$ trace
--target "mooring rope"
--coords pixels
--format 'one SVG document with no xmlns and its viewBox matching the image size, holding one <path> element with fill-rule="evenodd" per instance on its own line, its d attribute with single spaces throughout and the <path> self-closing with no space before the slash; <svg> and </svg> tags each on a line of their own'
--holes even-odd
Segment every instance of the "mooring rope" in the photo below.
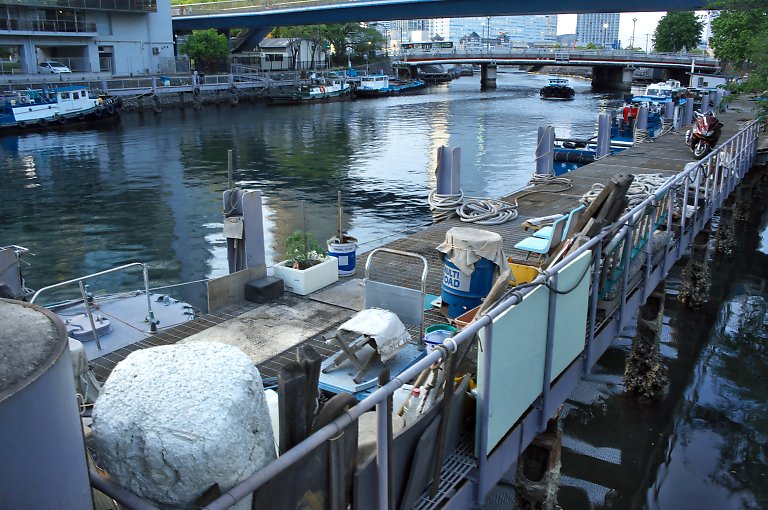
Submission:
<svg viewBox="0 0 768 510">
<path fill-rule="evenodd" d="M 638 174 L 634 176 L 634 179 L 627 192 L 628 204 L 627 211 L 632 209 L 654 194 L 656 190 L 662 186 L 668 178 L 657 172 L 657 174 Z M 594 183 L 590 190 L 581 197 L 580 202 L 586 205 L 590 205 L 606 186 L 601 183 Z"/>
</svg>

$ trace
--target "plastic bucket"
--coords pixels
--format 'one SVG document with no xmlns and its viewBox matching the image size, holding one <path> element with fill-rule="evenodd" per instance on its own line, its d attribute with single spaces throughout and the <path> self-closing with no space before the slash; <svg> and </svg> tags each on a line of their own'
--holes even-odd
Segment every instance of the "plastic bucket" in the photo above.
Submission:
<svg viewBox="0 0 768 510">
<path fill-rule="evenodd" d="M 453 335 L 457 328 L 447 324 L 439 324 L 428 327 L 426 331 L 424 340 L 427 352 L 434 350 L 437 346 L 442 345 L 445 340 Z"/>
<path fill-rule="evenodd" d="M 343 243 L 337 242 L 337 237 L 327 243 L 328 255 L 338 259 L 338 272 L 339 276 L 350 276 L 354 274 L 356 270 L 356 259 L 357 239 L 351 237 L 345 236 L 348 241 Z"/>
<path fill-rule="evenodd" d="M 486 259 L 482 258 L 475 262 L 473 274 L 469 275 L 464 274 L 452 263 L 446 257 L 444 268 L 444 276 L 441 288 L 441 296 L 443 303 L 448 305 L 447 315 L 451 318 L 457 317 L 481 304 L 482 299 L 486 297 L 493 284 L 495 265 Z"/>
</svg>

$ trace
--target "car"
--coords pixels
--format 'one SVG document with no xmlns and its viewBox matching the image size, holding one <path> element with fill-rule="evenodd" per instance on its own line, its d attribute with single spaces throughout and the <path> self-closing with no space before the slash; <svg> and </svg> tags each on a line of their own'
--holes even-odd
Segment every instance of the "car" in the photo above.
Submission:
<svg viewBox="0 0 768 510">
<path fill-rule="evenodd" d="M 38 64 L 38 72 L 43 73 L 51 73 L 55 74 L 66 73 L 71 73 L 71 69 L 67 66 L 61 63 L 54 61 L 48 61 Z"/>
</svg>

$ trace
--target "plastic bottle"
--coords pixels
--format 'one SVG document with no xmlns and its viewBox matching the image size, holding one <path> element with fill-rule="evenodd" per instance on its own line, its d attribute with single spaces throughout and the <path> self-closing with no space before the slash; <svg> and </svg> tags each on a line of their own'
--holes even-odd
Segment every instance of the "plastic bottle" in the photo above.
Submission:
<svg viewBox="0 0 768 510">
<path fill-rule="evenodd" d="M 420 388 L 414 387 L 409 398 L 408 399 L 404 408 L 403 415 L 405 426 L 408 426 L 418 418 L 418 410 L 422 397 Z"/>
</svg>

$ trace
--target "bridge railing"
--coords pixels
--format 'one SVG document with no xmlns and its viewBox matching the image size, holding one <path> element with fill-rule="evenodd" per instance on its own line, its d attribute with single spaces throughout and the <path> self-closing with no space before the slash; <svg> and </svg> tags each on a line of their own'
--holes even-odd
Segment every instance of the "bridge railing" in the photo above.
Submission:
<svg viewBox="0 0 768 510">
<path fill-rule="evenodd" d="M 478 50 L 473 48 L 469 49 L 456 48 L 452 49 L 437 49 L 429 51 L 421 51 L 409 50 L 402 52 L 400 56 L 403 60 L 438 59 L 531 59 L 546 61 L 564 62 L 577 60 L 600 60 L 623 61 L 634 63 L 651 62 L 680 63 L 689 64 L 695 60 L 696 64 L 701 65 L 715 66 L 719 64 L 718 60 L 707 55 L 684 53 L 673 53 L 633 51 L 627 50 L 593 50 L 550 48 L 495 48 Z"/>
<path fill-rule="evenodd" d="M 200 15 L 216 13 L 239 12 L 254 12 L 270 10 L 293 9 L 306 7 L 339 4 L 355 3 L 357 0 L 227 0 L 219 2 L 198 3 L 172 6 L 172 17 L 179 17 Z M 382 1 L 384 0 L 365 0 L 369 2 Z"/>
</svg>

